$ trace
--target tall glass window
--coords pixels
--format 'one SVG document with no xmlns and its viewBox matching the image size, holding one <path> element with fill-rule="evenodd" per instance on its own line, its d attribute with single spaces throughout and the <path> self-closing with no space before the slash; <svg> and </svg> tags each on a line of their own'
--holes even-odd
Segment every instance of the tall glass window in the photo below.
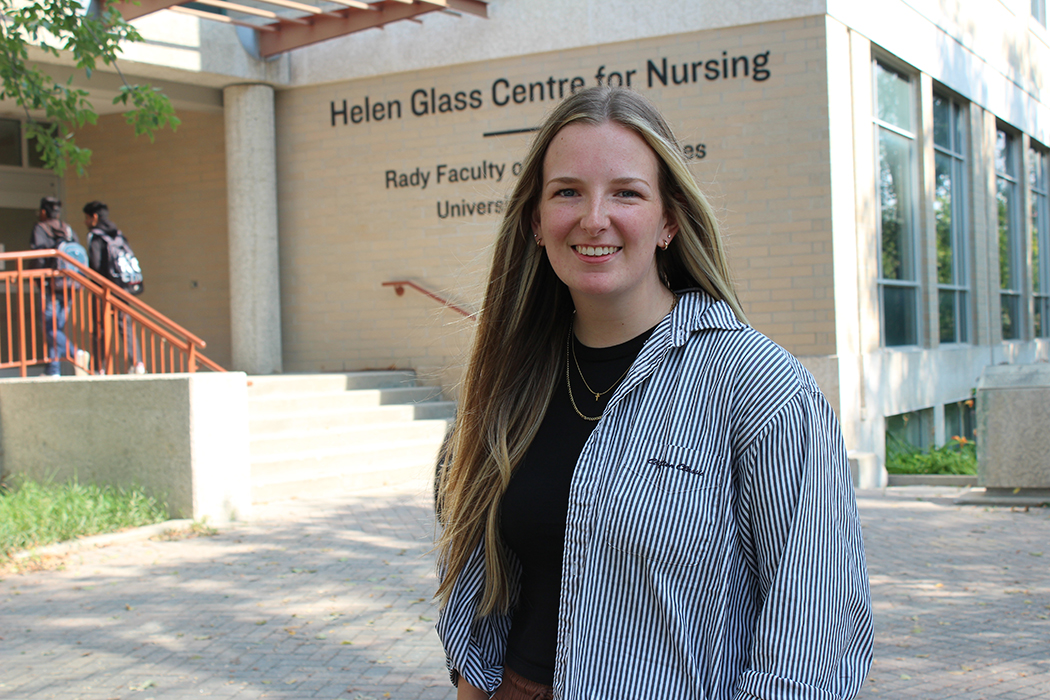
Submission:
<svg viewBox="0 0 1050 700">
<path fill-rule="evenodd" d="M 0 119 L 0 165 L 22 166 L 22 150 L 21 121 L 14 119 Z"/>
<path fill-rule="evenodd" d="M 956 437 L 963 438 L 968 441 L 976 441 L 976 419 L 974 407 L 974 398 L 963 401 L 944 405 L 945 436 L 947 442 Z"/>
<path fill-rule="evenodd" d="M 1021 325 L 1022 321 L 1022 239 L 1020 230 L 1019 199 L 1017 173 L 1017 137 L 1000 129 L 997 133 L 995 162 L 996 170 L 1001 317 L 1002 336 L 1004 340 L 1020 339 L 1022 335 Z"/>
<path fill-rule="evenodd" d="M 1050 208 L 1048 208 L 1048 188 L 1050 188 L 1050 157 L 1045 150 L 1033 147 L 1029 152 L 1029 180 L 1031 208 L 1032 286 L 1033 298 L 1034 332 L 1036 337 L 1050 337 Z"/>
<path fill-rule="evenodd" d="M 44 163 L 36 148 L 37 142 L 32 138 L 26 138 L 26 148 L 23 148 L 23 137 L 26 125 L 18 119 L 0 118 L 0 166 L 7 166 L 37 168 L 44 168 Z M 53 132 L 55 125 L 42 122 L 43 126 Z"/>
<path fill-rule="evenodd" d="M 874 63 L 876 113 L 874 118 L 877 153 L 877 180 L 879 211 L 879 286 L 883 344 L 888 347 L 918 344 L 918 325 L 919 280 L 917 260 L 916 217 L 918 170 L 915 121 L 915 84 L 912 78 L 879 62 Z"/>
<path fill-rule="evenodd" d="M 939 337 L 941 343 L 961 343 L 970 341 L 969 316 L 969 282 L 965 212 L 965 185 L 966 131 L 965 108 L 951 98 L 935 95 L 933 107 L 935 174 L 934 212 L 937 250 L 937 274 L 939 309 Z"/>
<path fill-rule="evenodd" d="M 1047 24 L 1047 5 L 1046 0 L 1031 0 L 1031 9 L 1033 17 L 1045 27 Z"/>
</svg>

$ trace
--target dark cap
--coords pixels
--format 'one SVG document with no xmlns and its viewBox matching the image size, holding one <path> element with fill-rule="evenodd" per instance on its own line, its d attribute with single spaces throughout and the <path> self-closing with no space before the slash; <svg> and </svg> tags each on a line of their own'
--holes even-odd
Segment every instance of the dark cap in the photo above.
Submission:
<svg viewBox="0 0 1050 700">
<path fill-rule="evenodd" d="M 61 200 L 51 196 L 45 196 L 40 201 L 40 209 L 46 212 L 47 216 L 52 219 L 57 219 L 61 214 Z"/>
</svg>

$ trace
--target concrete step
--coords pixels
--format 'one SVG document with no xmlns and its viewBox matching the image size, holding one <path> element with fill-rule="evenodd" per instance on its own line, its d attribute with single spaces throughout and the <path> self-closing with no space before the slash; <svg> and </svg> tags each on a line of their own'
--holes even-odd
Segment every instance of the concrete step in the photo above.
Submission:
<svg viewBox="0 0 1050 700">
<path fill-rule="evenodd" d="M 414 371 L 379 371 L 302 375 L 280 375 L 249 378 L 249 409 L 252 497 L 255 502 L 376 487 L 421 478 L 433 479 L 437 456 L 455 412 L 455 403 L 442 400 L 441 387 L 417 386 Z"/>
<path fill-rule="evenodd" d="M 286 455 L 293 457 L 313 452 L 340 449 L 353 453 L 359 450 L 367 450 L 374 446 L 394 445 L 408 442 L 427 441 L 440 443 L 444 438 L 449 422 L 444 420 L 421 420 L 371 424 L 325 429 L 311 429 L 299 431 L 284 430 L 272 433 L 254 433 L 250 442 L 250 453 L 253 460 Z"/>
<path fill-rule="evenodd" d="M 284 394 L 268 394 L 249 399 L 249 419 L 291 413 L 324 411 L 396 404 L 418 403 L 440 400 L 442 393 L 441 387 L 404 387 L 358 390 L 338 392 L 316 392 Z"/>
<path fill-rule="evenodd" d="M 433 477 L 440 441 L 417 440 L 350 451 L 334 449 L 314 450 L 293 456 L 288 455 L 253 459 L 251 470 L 253 501 L 274 499 L 313 493 L 310 489 L 326 483 L 335 488 L 363 488 L 401 482 L 407 478 Z"/>
<path fill-rule="evenodd" d="M 308 473 L 312 475 L 373 471 L 393 466 L 400 461 L 406 463 L 428 463 L 434 468 L 441 441 L 425 440 L 406 441 L 390 445 L 373 445 L 356 449 L 328 448 L 305 451 L 292 455 L 287 454 L 257 457 L 252 460 L 252 479 L 267 482 L 293 481 Z"/>
<path fill-rule="evenodd" d="M 265 435 L 284 431 L 295 432 L 344 428 L 350 426 L 389 422 L 439 419 L 449 421 L 455 417 L 456 403 L 448 401 L 430 401 L 420 403 L 366 407 L 358 407 L 321 411 L 304 411 L 285 413 L 266 413 L 257 417 L 249 416 L 251 435 Z"/>
<path fill-rule="evenodd" d="M 382 471 L 337 473 L 312 476 L 306 475 L 295 481 L 267 483 L 252 479 L 251 496 L 253 503 L 263 503 L 290 498 L 303 498 L 320 497 L 340 492 L 353 492 L 424 479 L 433 479 L 433 464 L 402 464 Z"/>
<path fill-rule="evenodd" d="M 314 374 L 296 374 L 265 376 L 253 376 L 249 378 L 248 394 L 250 398 L 279 394 L 298 393 L 340 392 L 353 390 L 404 387 L 416 386 L 416 373 L 410 370 L 392 370 L 390 371 L 372 371 Z"/>
</svg>

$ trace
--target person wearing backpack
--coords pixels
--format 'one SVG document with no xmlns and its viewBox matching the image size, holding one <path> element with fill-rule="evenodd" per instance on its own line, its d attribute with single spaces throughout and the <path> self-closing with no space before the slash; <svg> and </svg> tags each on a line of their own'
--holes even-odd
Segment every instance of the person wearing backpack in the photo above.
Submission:
<svg viewBox="0 0 1050 700">
<path fill-rule="evenodd" d="M 88 239 L 88 261 L 89 267 L 131 294 L 140 294 L 142 290 L 142 279 L 140 267 L 124 235 L 109 218 L 108 205 L 96 200 L 84 205 L 85 224 L 89 230 Z M 128 368 L 128 373 L 141 374 L 145 371 L 134 332 L 130 332 L 130 339 L 124 335 L 130 328 L 131 319 L 119 310 L 115 316 L 116 329 L 126 353 L 130 341 L 132 360 Z M 104 328 L 100 305 L 96 299 L 95 313 L 96 325 L 93 335 L 94 355 L 98 360 L 98 374 L 105 373 Z"/>
<path fill-rule="evenodd" d="M 76 354 L 78 365 L 87 364 L 88 360 L 66 340 L 65 329 L 67 314 L 65 293 L 66 278 L 59 278 L 51 281 L 41 291 L 41 301 L 46 350 L 49 361 L 44 372 L 45 376 L 59 376 L 61 372 L 61 359 L 67 350 L 73 350 Z M 46 196 L 41 199 L 37 223 L 31 232 L 30 250 L 57 249 L 86 264 L 86 256 L 77 236 L 70 226 L 61 220 L 61 201 L 54 197 Z M 69 263 L 53 258 L 29 259 L 28 267 L 53 269 L 72 267 Z"/>
</svg>

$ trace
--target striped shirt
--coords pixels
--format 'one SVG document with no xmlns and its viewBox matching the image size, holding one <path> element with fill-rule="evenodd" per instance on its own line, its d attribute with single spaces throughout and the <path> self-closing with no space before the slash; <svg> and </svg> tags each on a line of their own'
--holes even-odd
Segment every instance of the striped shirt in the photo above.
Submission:
<svg viewBox="0 0 1050 700">
<path fill-rule="evenodd" d="M 808 372 L 787 351 L 736 319 L 729 307 L 700 292 L 688 292 L 653 332 L 585 445 L 572 479 L 562 568 L 554 694 L 559 700 L 661 698 L 718 700 L 851 698 L 858 692 L 870 665 L 873 635 L 871 607 L 860 525 L 838 421 Z M 484 581 L 484 550 L 480 544 L 462 571 L 437 624 L 454 683 L 460 677 L 492 694 L 500 683 L 510 615 L 475 616 Z"/>
</svg>

